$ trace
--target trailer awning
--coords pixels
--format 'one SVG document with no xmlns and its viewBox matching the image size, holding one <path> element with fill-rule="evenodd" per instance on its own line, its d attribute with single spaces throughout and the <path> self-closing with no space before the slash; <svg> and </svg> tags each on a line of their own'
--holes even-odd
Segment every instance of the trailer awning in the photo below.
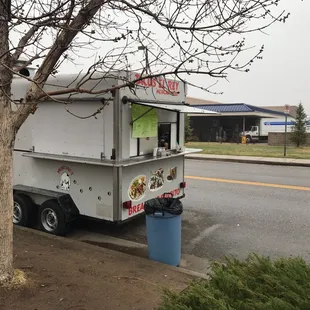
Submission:
<svg viewBox="0 0 310 310">
<path fill-rule="evenodd" d="M 151 107 L 161 109 L 178 112 L 182 113 L 195 114 L 219 114 L 219 113 L 212 111 L 189 106 L 184 104 L 176 104 L 152 103 L 137 101 L 138 102 L 133 102 L 131 103 L 142 105 Z"/>
</svg>

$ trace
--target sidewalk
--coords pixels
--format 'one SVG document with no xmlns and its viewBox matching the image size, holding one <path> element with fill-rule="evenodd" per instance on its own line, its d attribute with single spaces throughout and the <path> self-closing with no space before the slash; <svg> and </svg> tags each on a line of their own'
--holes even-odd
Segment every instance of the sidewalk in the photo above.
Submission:
<svg viewBox="0 0 310 310">
<path fill-rule="evenodd" d="M 162 296 L 162 288 L 166 287 L 176 291 L 183 291 L 194 278 L 194 276 L 180 272 L 178 268 L 154 262 L 150 260 L 87 244 L 71 239 L 57 237 L 28 229 L 15 227 L 14 232 L 14 263 L 16 268 L 24 271 L 28 280 L 27 285 L 21 288 L 9 290 L 0 289 L 0 310 L 30 310 L 37 309 L 52 310 L 65 309 L 83 310 L 88 309 L 95 310 L 110 309 L 135 310 L 155 309 L 159 306 Z"/>
<path fill-rule="evenodd" d="M 216 155 L 210 154 L 190 154 L 185 156 L 188 159 L 203 160 L 220 161 L 231 162 L 246 163 L 255 164 L 276 165 L 291 166 L 310 167 L 310 160 L 304 159 L 282 158 L 261 157 L 243 156 Z"/>
</svg>

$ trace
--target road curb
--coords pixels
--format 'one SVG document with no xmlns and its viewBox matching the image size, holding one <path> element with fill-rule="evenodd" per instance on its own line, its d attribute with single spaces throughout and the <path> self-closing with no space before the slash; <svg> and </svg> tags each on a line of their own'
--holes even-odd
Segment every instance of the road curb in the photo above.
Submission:
<svg viewBox="0 0 310 310">
<path fill-rule="evenodd" d="M 196 160 L 207 161 L 212 161 L 231 162 L 241 163 L 254 164 L 270 165 L 277 166 L 286 166 L 305 167 L 310 167 L 310 163 L 287 162 L 276 162 L 265 160 L 238 159 L 236 158 L 213 158 L 190 156 L 185 156 L 186 159 Z"/>
<path fill-rule="evenodd" d="M 118 251 L 106 248 L 91 244 L 78 240 L 49 234 L 38 230 L 20 226 L 14 226 L 14 229 L 26 232 L 32 234 L 36 234 L 51 240 L 55 240 L 59 241 L 63 243 L 72 244 L 80 244 L 84 247 L 92 250 L 96 249 L 98 251 L 102 252 L 106 252 L 117 253 L 117 255 L 127 256 L 133 257 L 137 259 L 145 260 L 154 264 L 158 266 L 158 264 L 164 268 L 183 273 L 183 274 L 197 278 L 205 279 L 209 279 L 209 275 L 205 274 L 179 267 L 175 267 L 141 257 L 139 257 Z"/>
</svg>

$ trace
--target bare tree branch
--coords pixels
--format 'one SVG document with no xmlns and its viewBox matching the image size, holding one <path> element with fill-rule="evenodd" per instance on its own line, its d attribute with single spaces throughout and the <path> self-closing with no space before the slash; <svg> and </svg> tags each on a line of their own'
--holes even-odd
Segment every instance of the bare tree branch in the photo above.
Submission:
<svg viewBox="0 0 310 310">
<path fill-rule="evenodd" d="M 54 69 L 55 65 L 63 54 L 69 47 L 75 36 L 82 30 L 98 11 L 105 2 L 105 0 L 91 0 L 85 7 L 81 9 L 77 15 L 69 25 L 69 29 L 63 30 L 59 34 L 52 47 L 44 60 L 42 64 L 36 73 L 34 79 L 37 83 L 32 83 L 26 95 L 26 102 L 32 102 L 32 104 L 19 107 L 15 114 L 14 119 L 17 128 L 19 128 L 26 118 L 29 113 L 33 109 L 36 102 L 42 95 L 42 89 L 45 82 Z"/>
<path fill-rule="evenodd" d="M 82 93 L 98 95 L 124 87 L 137 88 L 137 83 L 145 78 L 164 78 L 171 75 L 185 81 L 187 75 L 204 75 L 209 77 L 208 85 L 199 85 L 189 82 L 191 86 L 210 91 L 210 86 L 216 84 L 218 79 L 227 79 L 228 72 L 232 70 L 248 72 L 254 60 L 262 58 L 263 49 L 249 53 L 251 47 L 247 46 L 245 38 L 239 35 L 257 31 L 261 31 L 275 22 L 285 22 L 287 16 L 282 9 L 276 10 L 281 0 L 213 0 L 205 1 L 177 0 L 134 1 L 120 0 L 71 0 L 50 2 L 46 0 L 26 4 L 21 0 L 14 0 L 11 7 L 11 20 L 8 27 L 21 35 L 16 45 L 13 36 L 9 52 L 13 51 L 11 61 L 15 62 L 23 55 L 27 55 L 27 64 L 43 58 L 33 78 L 27 78 L 30 83 L 22 104 L 13 114 L 17 130 L 39 101 L 67 94 Z M 69 61 L 74 63 L 75 59 L 83 57 L 81 50 L 95 50 L 98 60 L 86 70 L 86 74 L 81 75 L 76 84 L 49 92 L 44 91 L 44 86 L 50 75 L 57 74 Z M 101 73 L 103 78 L 110 72 L 117 70 L 134 71 L 140 73 L 141 78 L 125 81 L 122 85 L 101 89 L 84 87 L 87 80 L 92 79 L 94 73 Z M 248 60 L 239 61 L 239 56 L 247 52 Z M 16 73 L 20 68 L 16 68 L 12 73 Z M 8 68 L 13 65 L 6 63 Z"/>
</svg>

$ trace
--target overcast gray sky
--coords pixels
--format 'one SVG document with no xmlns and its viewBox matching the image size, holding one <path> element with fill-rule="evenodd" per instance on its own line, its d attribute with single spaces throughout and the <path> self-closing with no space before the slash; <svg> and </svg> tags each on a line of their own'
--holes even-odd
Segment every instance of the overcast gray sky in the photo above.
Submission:
<svg viewBox="0 0 310 310">
<path fill-rule="evenodd" d="M 239 102 L 260 106 L 273 105 L 296 105 L 301 101 L 306 109 L 307 113 L 310 114 L 310 81 L 308 74 L 310 71 L 310 40 L 309 36 L 310 24 L 310 0 L 280 0 L 280 7 L 291 13 L 285 24 L 281 23 L 276 23 L 266 30 L 266 34 L 259 32 L 255 32 L 246 37 L 247 41 L 247 46 L 255 46 L 256 48 L 253 53 L 259 50 L 260 46 L 265 44 L 265 50 L 263 56 L 263 60 L 258 60 L 252 65 L 250 73 L 245 73 L 230 71 L 228 76 L 228 80 L 222 80 L 211 89 L 216 92 L 225 92 L 221 95 L 215 95 L 189 86 L 188 96 L 228 103 Z M 87 68 L 93 63 L 93 58 L 89 56 L 95 52 L 93 51 L 87 52 L 83 51 L 84 58 L 78 58 L 78 63 L 70 64 L 66 63 L 63 69 L 67 72 L 77 71 Z M 214 83 L 214 79 L 210 80 L 207 76 L 195 75 L 186 78 L 194 84 L 204 85 L 206 87 Z M 110 44 L 105 44 L 100 47 L 98 51 L 106 49 L 110 50 Z M 159 40 L 163 36 L 160 32 L 156 32 Z M 241 63 L 244 56 L 249 54 L 244 54 L 239 58 Z M 229 37 L 224 37 L 229 41 Z"/>
<path fill-rule="evenodd" d="M 281 2 L 284 9 L 291 13 L 290 17 L 285 24 L 278 23 L 267 30 L 268 35 L 263 35 L 258 33 L 252 34 L 250 39 L 252 44 L 259 46 L 265 43 L 265 51 L 263 55 L 264 59 L 255 63 L 252 67 L 249 73 L 230 72 L 229 77 L 229 82 L 222 80 L 212 89 L 219 92 L 223 91 L 224 95 L 213 95 L 193 88 L 189 88 L 189 96 L 198 97 L 223 102 L 242 102 L 258 106 L 269 105 L 282 105 L 286 104 L 297 105 L 301 100 L 309 115 L 310 113 L 310 80 L 309 76 L 310 68 L 310 39 L 309 35 L 310 27 L 310 1 L 292 0 L 282 0 Z"/>
</svg>

